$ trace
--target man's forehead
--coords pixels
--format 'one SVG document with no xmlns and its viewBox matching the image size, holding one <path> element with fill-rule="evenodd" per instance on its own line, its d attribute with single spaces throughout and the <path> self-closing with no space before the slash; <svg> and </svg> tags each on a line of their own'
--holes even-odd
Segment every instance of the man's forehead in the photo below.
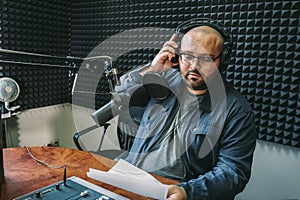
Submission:
<svg viewBox="0 0 300 200">
<path fill-rule="evenodd" d="M 199 26 L 192 29 L 185 34 L 182 39 L 181 43 L 181 47 L 187 46 L 185 47 L 188 48 L 188 46 L 197 46 L 201 44 L 202 48 L 207 48 L 211 50 L 213 49 L 218 50 L 222 50 L 224 45 L 224 41 L 222 36 L 218 31 L 211 27 L 207 26 Z"/>
<path fill-rule="evenodd" d="M 201 43 L 202 45 L 207 44 L 215 44 L 222 43 L 222 42 L 218 36 L 214 34 L 205 34 L 201 32 L 193 33 L 192 32 L 187 34 L 182 38 L 181 46 L 182 45 L 186 44 L 191 45 L 199 45 Z"/>
</svg>

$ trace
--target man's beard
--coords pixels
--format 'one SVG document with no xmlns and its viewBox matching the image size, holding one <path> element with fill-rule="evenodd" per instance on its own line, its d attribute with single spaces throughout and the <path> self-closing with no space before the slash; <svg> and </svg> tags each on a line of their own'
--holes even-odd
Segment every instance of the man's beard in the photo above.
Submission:
<svg viewBox="0 0 300 200">
<path fill-rule="evenodd" d="M 188 87 L 193 90 L 202 90 L 207 89 L 207 85 L 204 80 L 204 79 L 200 73 L 196 70 L 189 70 L 184 76 L 184 80 Z M 193 79 L 191 79 L 187 77 L 191 74 L 189 73 L 194 73 L 202 77 L 202 80 L 200 81 L 196 79 L 191 78 Z"/>
</svg>

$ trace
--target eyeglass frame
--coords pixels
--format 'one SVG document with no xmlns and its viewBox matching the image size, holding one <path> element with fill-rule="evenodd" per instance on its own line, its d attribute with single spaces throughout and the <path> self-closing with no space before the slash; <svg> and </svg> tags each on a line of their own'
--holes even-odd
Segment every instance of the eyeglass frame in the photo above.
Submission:
<svg viewBox="0 0 300 200">
<path fill-rule="evenodd" d="M 179 51 L 179 53 L 178 53 L 182 60 L 183 60 L 182 55 L 187 55 L 191 57 L 193 59 L 190 61 L 187 60 L 187 63 L 192 66 L 195 62 L 195 58 L 197 58 L 197 66 L 201 61 L 204 62 L 202 61 L 209 63 L 215 62 L 215 60 L 216 60 L 221 57 L 221 56 L 223 52 L 223 50 L 218 56 L 214 57 L 210 56 L 211 55 L 205 56 L 195 56 L 192 54 L 187 53 Z M 206 59 L 202 59 L 206 57 L 208 59 L 204 60 Z"/>
</svg>

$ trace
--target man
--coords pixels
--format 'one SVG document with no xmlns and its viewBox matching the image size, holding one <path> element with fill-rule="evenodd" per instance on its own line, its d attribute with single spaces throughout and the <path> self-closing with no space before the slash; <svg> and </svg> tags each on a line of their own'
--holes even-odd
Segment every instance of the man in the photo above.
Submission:
<svg viewBox="0 0 300 200">
<path fill-rule="evenodd" d="M 141 83 L 141 79 L 150 72 L 158 73 L 167 81 L 170 92 L 166 98 L 162 99 L 151 98 L 144 110 L 132 145 L 128 154 L 120 157 L 145 170 L 179 181 L 178 185 L 169 186 L 168 195 L 168 200 L 201 199 L 234 199 L 235 195 L 242 191 L 249 180 L 256 137 L 253 112 L 242 96 L 230 86 L 222 80 L 218 69 L 221 63 L 221 57 L 224 46 L 223 36 L 216 30 L 209 26 L 198 26 L 190 30 L 183 36 L 180 47 L 176 42 L 176 35 L 172 36 L 170 40 L 165 43 L 163 47 L 150 64 L 126 74 L 121 78 L 122 84 L 115 90 L 120 91 Z M 180 73 L 174 67 L 179 64 L 171 61 L 179 53 L 179 63 Z"/>
</svg>

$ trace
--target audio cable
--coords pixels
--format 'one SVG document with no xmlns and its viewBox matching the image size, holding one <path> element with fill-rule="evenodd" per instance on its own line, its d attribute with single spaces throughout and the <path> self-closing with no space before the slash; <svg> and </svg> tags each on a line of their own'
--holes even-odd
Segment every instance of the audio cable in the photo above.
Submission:
<svg viewBox="0 0 300 200">
<path fill-rule="evenodd" d="M 33 158 L 31 159 L 35 159 L 34 160 L 42 165 L 43 165 L 49 168 L 58 169 L 64 168 L 63 181 L 65 186 L 66 184 L 66 178 L 67 180 L 66 171 L 66 165 L 59 166 L 55 166 L 51 165 L 44 161 L 37 159 L 31 152 L 27 146 L 25 146 L 26 149 L 28 154 Z"/>
</svg>

